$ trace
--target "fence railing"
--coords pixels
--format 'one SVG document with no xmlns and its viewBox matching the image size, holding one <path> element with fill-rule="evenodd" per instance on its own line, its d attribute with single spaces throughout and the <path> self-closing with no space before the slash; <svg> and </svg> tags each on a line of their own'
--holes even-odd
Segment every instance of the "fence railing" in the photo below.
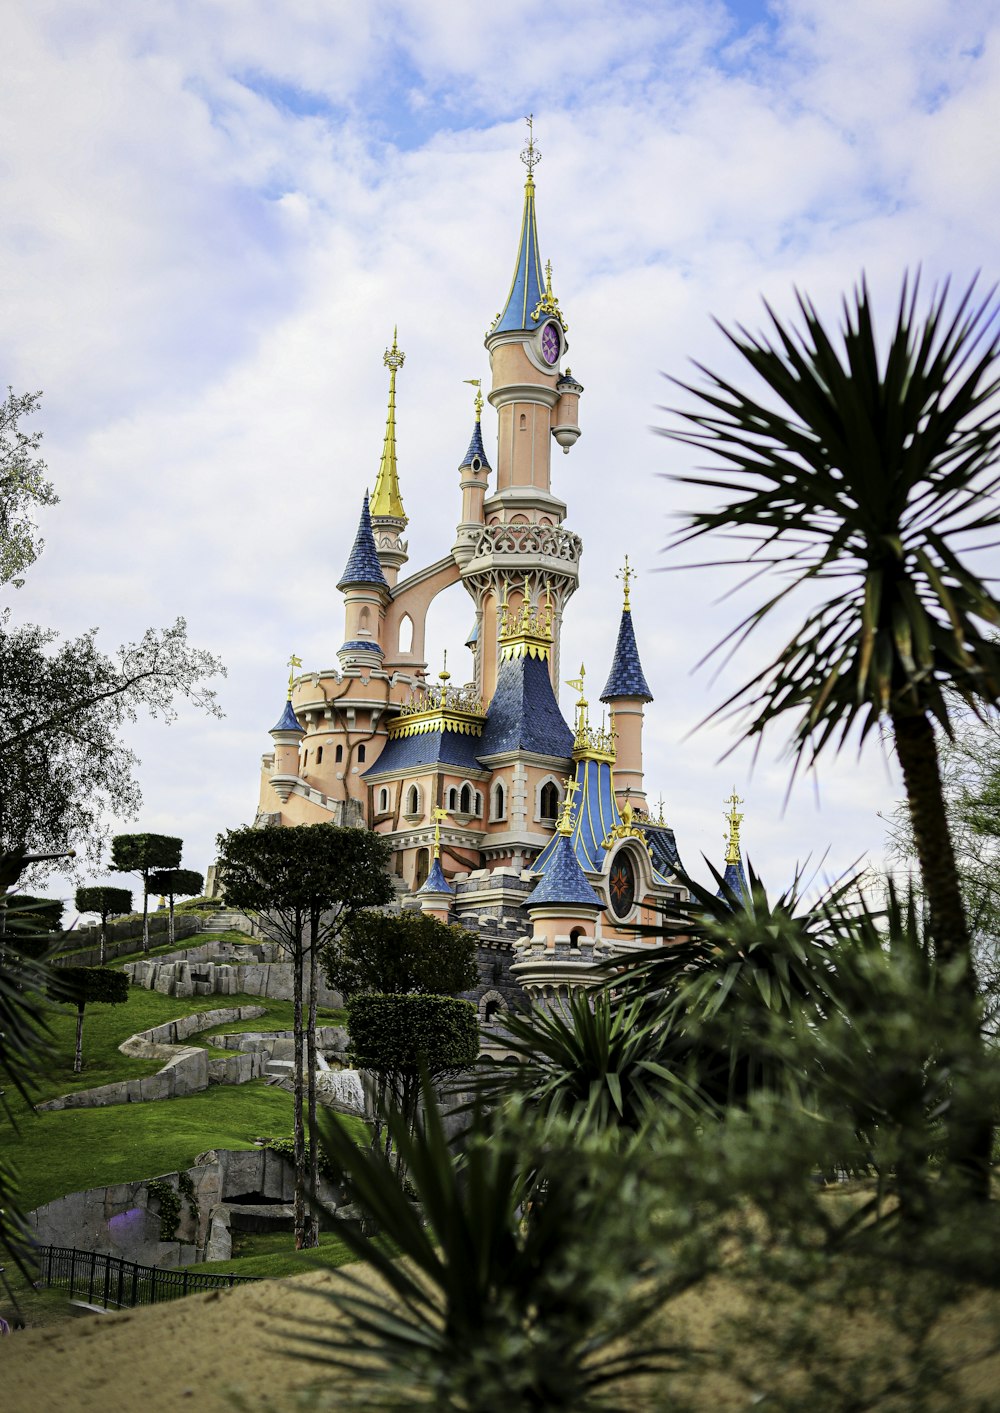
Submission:
<svg viewBox="0 0 1000 1413">
<path fill-rule="evenodd" d="M 69 1295 L 106 1308 L 127 1308 L 179 1298 L 195 1291 L 232 1287 L 238 1284 L 253 1282 L 261 1278 L 227 1273 L 200 1273 L 196 1267 L 161 1268 L 142 1265 L 115 1256 L 69 1248 L 47 1246 L 36 1249 L 41 1282 L 48 1286 L 68 1287 Z"/>
</svg>

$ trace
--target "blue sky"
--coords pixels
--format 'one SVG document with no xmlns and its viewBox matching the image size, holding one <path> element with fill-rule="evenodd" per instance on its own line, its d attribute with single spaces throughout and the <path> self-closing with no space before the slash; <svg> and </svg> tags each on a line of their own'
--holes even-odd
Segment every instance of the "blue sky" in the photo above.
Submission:
<svg viewBox="0 0 1000 1413">
<path fill-rule="evenodd" d="M 892 307 L 904 269 L 922 265 L 927 280 L 995 276 L 1000 150 L 995 140 L 1000 22 L 987 0 L 783 0 L 774 4 L 513 1 L 491 12 L 438 0 L 390 0 L 375 8 L 316 0 L 164 0 L 141 6 L 37 0 L 5 21 L 5 82 L 0 93 L 0 381 L 45 391 L 46 456 L 63 503 L 45 514 L 46 554 L 12 604 L 15 616 L 76 633 L 98 623 L 107 649 L 184 614 L 193 640 L 227 662 L 223 724 L 185 715 L 170 728 L 139 724 L 144 827 L 185 836 L 187 865 L 205 868 L 218 830 L 253 818 L 259 758 L 281 704 L 288 653 L 319 669 L 333 665 L 343 628 L 335 587 L 380 450 L 386 397 L 382 352 L 396 323 L 407 358 L 398 387 L 399 452 L 413 569 L 447 552 L 459 513 L 457 470 L 471 431 L 468 379 L 489 374 L 482 338 L 508 287 L 521 214 L 523 114 L 536 115 L 539 233 L 570 328 L 570 364 L 584 385 L 581 441 L 553 472 L 585 547 L 581 588 L 566 617 L 564 659 L 602 677 L 613 649 L 619 599 L 614 573 L 626 549 L 641 569 L 634 602 L 640 649 L 656 701 L 647 716 L 647 785 L 665 804 L 687 860 L 720 853 L 724 799 L 735 782 L 747 800 L 746 843 L 762 873 L 783 882 L 806 853 L 835 873 L 861 856 L 880 859 L 883 812 L 899 793 L 892 766 L 878 749 L 825 767 L 782 808 L 788 773 L 776 739 L 752 771 L 744 749 L 719 766 L 730 736 L 691 729 L 753 663 L 747 656 L 716 683 L 691 669 L 750 600 L 719 602 L 719 574 L 661 575 L 662 550 L 685 494 L 661 477 L 689 469 L 681 451 L 651 434 L 671 393 L 661 374 L 690 376 L 691 358 L 725 368 L 730 355 L 711 318 L 759 324 L 762 295 L 787 312 L 797 283 L 834 319 L 839 295 L 866 270 L 884 311 Z M 437 605 L 431 626 L 451 665 L 461 661 L 470 608 L 458 589 Z"/>
</svg>

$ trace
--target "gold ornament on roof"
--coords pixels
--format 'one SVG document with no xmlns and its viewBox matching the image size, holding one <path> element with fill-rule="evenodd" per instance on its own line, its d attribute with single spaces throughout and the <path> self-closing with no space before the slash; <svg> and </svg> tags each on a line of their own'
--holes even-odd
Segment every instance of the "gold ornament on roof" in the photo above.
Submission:
<svg viewBox="0 0 1000 1413">
<path fill-rule="evenodd" d="M 387 518 L 407 523 L 399 486 L 396 447 L 396 421 L 395 388 L 396 373 L 405 363 L 405 355 L 398 347 L 397 329 L 394 328 L 393 345 L 385 351 L 383 362 L 390 371 L 390 377 L 387 420 L 382 456 L 370 502 L 370 513 L 373 518 Z"/>
<path fill-rule="evenodd" d="M 484 404 L 484 400 L 481 391 L 481 379 L 467 379 L 462 381 L 477 388 L 474 402 L 475 414 L 475 420 L 477 424 L 481 422 L 481 415 Z"/>
<path fill-rule="evenodd" d="M 574 796 L 579 788 L 579 783 L 574 777 L 569 777 L 565 782 L 565 794 L 561 813 L 556 828 L 559 833 L 568 837 L 573 834 L 574 822 L 572 817 Z"/>
<path fill-rule="evenodd" d="M 624 801 L 619 811 L 619 823 L 611 828 L 607 836 L 602 840 L 601 847 L 609 851 L 618 840 L 626 838 L 638 838 L 646 844 L 643 828 L 638 827 L 638 823 L 643 817 L 640 812 L 633 807 L 629 798 L 629 791 L 626 790 Z"/>
<path fill-rule="evenodd" d="M 580 694 L 575 707 L 575 727 L 573 753 L 574 759 L 586 758 L 613 764 L 615 759 L 617 734 L 614 727 L 614 716 L 612 711 L 609 726 L 605 726 L 603 715 L 600 729 L 589 724 L 589 704 L 584 695 L 585 666 L 581 664 L 579 677 L 565 683 Z"/>
<path fill-rule="evenodd" d="M 288 684 L 288 700 L 290 701 L 292 697 L 295 674 L 295 669 L 302 666 L 301 659 L 293 653 L 290 657 L 287 664 L 290 668 Z"/>
<path fill-rule="evenodd" d="M 740 842 L 740 829 L 744 814 L 738 811 L 738 806 L 745 801 L 738 796 L 734 785 L 732 796 L 725 802 L 729 808 L 727 816 L 728 830 L 724 837 L 727 843 L 726 864 L 737 864 L 741 861 Z"/>
<path fill-rule="evenodd" d="M 533 185 L 533 171 L 541 160 L 542 155 L 540 150 L 533 142 L 533 114 L 529 114 L 524 118 L 528 128 L 528 138 L 520 154 L 520 158 L 528 170 L 528 183 Z"/>
<path fill-rule="evenodd" d="M 661 826 L 665 826 L 666 822 L 664 816 L 664 801 L 662 795 L 660 795 L 658 803 L 658 816 L 657 823 Z"/>
<path fill-rule="evenodd" d="M 636 575 L 636 571 L 630 566 L 628 554 L 626 553 L 624 559 L 624 564 L 623 569 L 616 574 L 616 578 L 621 579 L 624 585 L 624 595 L 623 610 L 630 613 L 630 582 Z"/>
<path fill-rule="evenodd" d="M 440 860 L 440 848 L 441 822 L 448 817 L 448 813 L 442 806 L 435 806 L 432 811 L 432 818 L 434 822 L 434 858 Z"/>
<path fill-rule="evenodd" d="M 531 313 L 530 318 L 533 322 L 538 320 L 542 314 L 548 315 L 558 320 L 564 331 L 568 331 L 568 327 L 552 290 L 552 261 L 548 260 L 545 267 L 546 275 L 545 291 Z"/>
<path fill-rule="evenodd" d="M 503 598 L 500 605 L 499 633 L 501 657 L 507 659 L 527 656 L 547 660 L 551 649 L 552 639 L 553 605 L 550 587 L 546 584 L 544 606 L 532 603 L 530 576 L 526 574 L 523 582 L 521 607 L 513 611 L 509 604 L 509 584 L 505 581 Z"/>
</svg>

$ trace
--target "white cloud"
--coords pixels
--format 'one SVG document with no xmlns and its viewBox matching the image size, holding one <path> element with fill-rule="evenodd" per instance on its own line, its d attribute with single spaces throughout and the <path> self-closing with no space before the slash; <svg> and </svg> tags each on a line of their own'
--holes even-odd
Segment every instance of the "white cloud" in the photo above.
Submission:
<svg viewBox="0 0 1000 1413">
<path fill-rule="evenodd" d="M 877 752 L 821 768 L 821 810 L 801 785 L 781 814 L 787 769 L 767 747 L 749 785 L 747 750 L 718 766 L 729 736 L 686 733 L 741 677 L 734 669 L 717 688 L 690 668 L 750 601 L 713 605 L 720 580 L 710 575 L 653 575 L 683 491 L 655 475 L 687 468 L 685 454 L 647 431 L 672 393 L 659 371 L 690 377 L 689 357 L 731 368 L 733 358 L 709 317 L 761 323 L 760 293 L 787 312 L 797 282 L 828 312 L 864 267 L 891 306 L 902 267 L 922 261 L 930 276 L 993 267 L 998 158 L 991 121 L 1000 25 L 986 4 L 787 2 L 741 40 L 723 5 L 506 5 L 498 12 L 405 0 L 376 10 L 319 3 L 87 5 L 38 4 L 8 20 L 0 122 L 0 282 L 6 317 L 0 337 L 4 382 L 46 389 L 47 454 L 63 503 L 45 517 L 49 548 L 16 602 L 17 614 L 77 631 L 99 621 L 106 647 L 184 613 L 194 640 L 227 660 L 223 725 L 190 719 L 137 732 L 149 826 L 187 835 L 192 866 L 208 863 L 216 829 L 252 817 L 260 752 L 280 704 L 288 652 L 328 667 L 343 634 L 336 582 L 380 454 L 386 385 L 380 356 L 396 322 L 408 358 L 399 383 L 400 456 L 413 568 L 449 547 L 459 504 L 457 469 L 472 425 L 466 378 L 487 373 L 482 337 L 509 284 L 520 211 L 521 113 L 533 111 L 544 160 L 539 172 L 539 233 L 570 325 L 571 365 L 585 386 L 580 445 L 554 460 L 554 481 L 585 541 L 582 585 L 566 619 L 564 663 L 586 656 L 592 680 L 604 678 L 618 625 L 615 570 L 626 547 L 642 568 L 635 609 L 644 664 L 657 700 L 647 715 L 647 785 L 665 800 L 686 857 L 719 853 L 723 800 L 735 779 L 747 799 L 747 846 L 765 876 L 783 883 L 797 858 L 830 847 L 833 870 L 881 844 L 878 817 L 896 791 Z M 451 662 L 464 662 L 462 604 L 441 610 Z"/>
</svg>

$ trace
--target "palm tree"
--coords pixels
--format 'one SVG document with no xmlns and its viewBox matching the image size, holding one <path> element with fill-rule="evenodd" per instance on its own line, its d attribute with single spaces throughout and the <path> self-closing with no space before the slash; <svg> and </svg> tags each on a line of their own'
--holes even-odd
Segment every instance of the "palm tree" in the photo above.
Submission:
<svg viewBox="0 0 1000 1413">
<path fill-rule="evenodd" d="M 918 317 L 918 280 L 904 279 L 894 327 L 881 353 L 866 281 L 845 302 L 839 349 L 808 298 L 797 295 L 804 328 L 785 323 L 768 307 L 772 333 L 723 332 L 765 386 L 764 402 L 704 368 L 708 386 L 679 385 L 699 399 L 695 409 L 673 409 L 681 424 L 664 433 L 723 463 L 677 480 L 725 494 L 721 508 L 690 513 L 674 541 L 675 548 L 717 531 L 741 542 L 734 561 L 777 572 L 785 581 L 723 641 L 740 643 L 797 589 L 829 582 L 830 591 L 772 660 L 714 712 L 741 714 L 744 737 L 756 737 L 785 712 L 797 713 L 790 749 L 797 765 L 812 764 L 827 745 L 838 751 L 855 732 L 860 742 L 888 718 L 904 780 L 927 906 L 929 934 L 939 962 L 953 964 L 952 998 L 967 1023 L 978 1024 L 972 950 L 942 791 L 934 725 L 951 734 L 947 687 L 977 711 L 996 706 L 1000 692 L 1000 651 L 987 626 L 1000 624 L 1000 604 L 965 559 L 972 538 L 980 547 L 1000 522 L 996 466 L 1000 447 L 998 304 L 969 287 L 951 312 L 947 284 L 931 297 L 926 316 Z M 980 1195 L 986 1190 L 990 1132 L 968 1114 L 956 1117 L 954 1158 L 974 1175 Z"/>
</svg>

